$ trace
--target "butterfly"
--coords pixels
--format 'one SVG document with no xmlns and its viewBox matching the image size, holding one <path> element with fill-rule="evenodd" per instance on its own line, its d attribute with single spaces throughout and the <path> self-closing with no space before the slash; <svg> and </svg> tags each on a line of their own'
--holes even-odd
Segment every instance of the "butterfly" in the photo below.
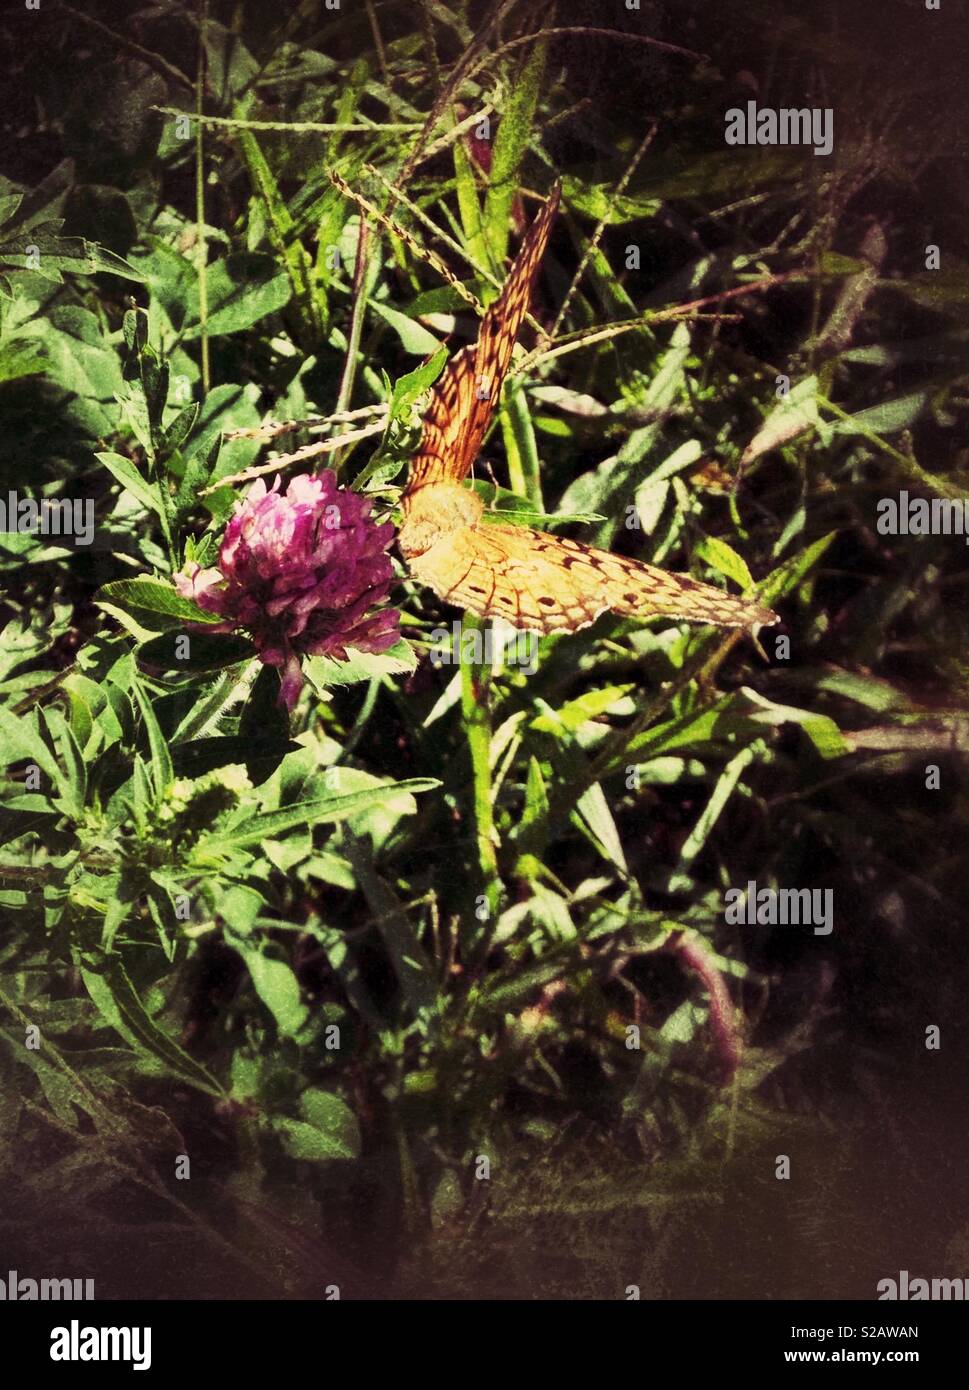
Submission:
<svg viewBox="0 0 969 1390">
<path fill-rule="evenodd" d="M 555 631 L 576 632 L 606 612 L 643 618 L 659 615 L 741 629 L 778 622 L 777 616 L 757 602 L 741 599 L 699 581 L 574 541 L 522 526 L 485 523 L 483 499 L 462 484 L 476 458 L 496 408 L 559 203 L 560 188 L 557 184 L 529 229 L 504 286 L 481 320 L 477 341 L 456 352 L 433 387 L 418 448 L 401 501 L 403 519 L 397 542 L 412 575 L 444 600 L 486 619 L 501 618 L 519 629 L 547 634 Z"/>
</svg>

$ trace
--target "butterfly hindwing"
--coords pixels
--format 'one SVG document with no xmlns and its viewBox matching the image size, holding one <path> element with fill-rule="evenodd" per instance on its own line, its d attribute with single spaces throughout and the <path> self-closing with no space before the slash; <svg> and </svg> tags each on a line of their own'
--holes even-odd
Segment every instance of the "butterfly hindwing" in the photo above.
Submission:
<svg viewBox="0 0 969 1390">
<path fill-rule="evenodd" d="M 519 629 L 541 632 L 575 631 L 589 624 L 605 611 L 640 618 L 663 616 L 729 627 L 746 627 L 776 621 L 774 614 L 756 602 L 740 599 L 699 581 L 572 541 L 523 527 L 486 525 L 462 528 L 446 536 L 409 564 L 414 575 L 447 601 L 487 619 L 501 617 Z"/>
</svg>

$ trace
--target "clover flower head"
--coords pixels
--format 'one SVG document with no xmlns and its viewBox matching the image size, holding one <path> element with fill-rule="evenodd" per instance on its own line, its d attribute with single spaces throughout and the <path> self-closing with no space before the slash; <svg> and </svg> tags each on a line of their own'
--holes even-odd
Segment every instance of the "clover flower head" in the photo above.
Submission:
<svg viewBox="0 0 969 1390">
<path fill-rule="evenodd" d="M 393 534 L 393 524 L 372 521 L 370 499 L 337 486 L 335 474 L 327 469 L 317 475 L 294 477 L 283 494 L 278 476 L 270 490 L 260 478 L 238 504 L 225 529 L 216 568 L 191 565 L 174 579 L 179 593 L 224 620 L 205 628 L 211 632 L 245 631 L 252 638 L 261 660 L 281 671 L 280 703 L 292 711 L 303 683 L 301 656 L 319 654 L 346 661 L 348 650 L 378 654 L 393 646 L 399 640 L 399 613 L 393 608 L 374 609 L 386 599 L 395 580 L 388 550 Z"/>
</svg>

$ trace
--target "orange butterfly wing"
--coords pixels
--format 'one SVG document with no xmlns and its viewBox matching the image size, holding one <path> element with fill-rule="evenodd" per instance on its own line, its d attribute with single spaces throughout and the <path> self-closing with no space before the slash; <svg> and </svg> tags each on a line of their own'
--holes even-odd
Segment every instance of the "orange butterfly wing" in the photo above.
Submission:
<svg viewBox="0 0 969 1390">
<path fill-rule="evenodd" d="M 418 489 L 440 482 L 459 482 L 467 476 L 500 398 L 503 382 L 511 363 L 515 341 L 529 305 L 533 285 L 559 202 L 560 188 L 557 184 L 529 229 L 504 286 L 481 320 L 477 341 L 456 352 L 433 387 L 430 404 L 425 415 L 420 449 L 411 462 L 407 488 L 402 500 L 406 512 L 409 500 Z"/>
<path fill-rule="evenodd" d="M 579 630 L 607 611 L 639 618 L 662 616 L 729 627 L 776 623 L 776 615 L 755 601 L 737 598 L 702 582 L 593 547 L 524 527 L 499 525 L 464 526 L 446 535 L 422 554 L 409 559 L 411 572 L 446 601 L 487 618 L 501 617 L 517 628 L 544 633 Z"/>
</svg>

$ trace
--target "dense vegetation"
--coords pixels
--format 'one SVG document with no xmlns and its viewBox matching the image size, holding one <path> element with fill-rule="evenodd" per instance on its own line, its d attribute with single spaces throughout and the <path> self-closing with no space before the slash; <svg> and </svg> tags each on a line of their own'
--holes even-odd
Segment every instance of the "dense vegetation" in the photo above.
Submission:
<svg viewBox="0 0 969 1390">
<path fill-rule="evenodd" d="M 0 532 L 4 625 L 1 660 L 0 1209 L 9 1264 L 95 1277 L 99 1296 L 392 1294 L 550 1296 L 862 1296 L 900 1267 L 964 1274 L 969 1228 L 958 1172 L 966 1032 L 961 918 L 966 828 L 966 548 L 958 535 L 884 535 L 879 500 L 968 496 L 965 169 L 949 129 L 964 98 L 950 19 L 899 4 L 725 7 L 428 3 L 126 3 L 8 14 L 0 199 L 0 493 L 93 507 L 92 537 Z M 474 484 L 493 505 L 545 527 L 766 600 L 783 620 L 757 637 L 660 621 L 613 621 L 540 642 L 534 671 L 501 656 L 443 665 L 429 656 L 460 615 L 395 570 L 401 638 L 389 650 L 308 656 L 292 713 L 245 631 L 212 631 L 176 574 L 217 565 L 223 532 L 256 467 L 284 480 L 328 468 L 391 521 L 446 332 L 467 336 L 555 179 L 564 194 L 516 367 Z M 834 151 L 725 145 L 724 110 L 757 102 L 834 110 Z M 724 895 L 749 884 L 833 893 L 833 930 L 730 922 Z"/>
</svg>

